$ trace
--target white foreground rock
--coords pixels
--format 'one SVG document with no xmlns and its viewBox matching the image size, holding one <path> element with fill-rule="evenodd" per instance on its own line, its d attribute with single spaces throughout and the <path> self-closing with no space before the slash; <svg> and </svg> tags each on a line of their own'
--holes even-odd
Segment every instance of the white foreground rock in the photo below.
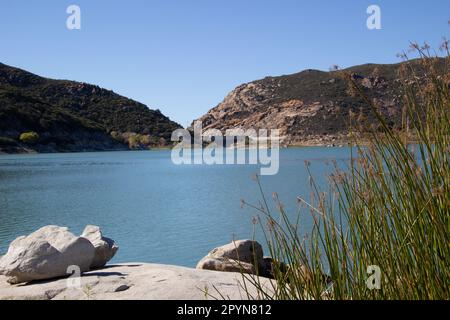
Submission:
<svg viewBox="0 0 450 320">
<path fill-rule="evenodd" d="M 0 300 L 18 299 L 71 300 L 110 300 L 123 299 L 128 300 L 132 299 L 143 300 L 198 300 L 220 298 L 235 300 L 249 298 L 242 288 L 243 279 L 240 273 L 210 271 L 166 265 L 135 263 L 130 263 L 110 266 L 97 270 L 84 273 L 81 278 L 71 278 L 34 282 L 23 285 L 12 285 L 6 282 L 6 276 L 0 276 Z M 273 287 L 271 280 L 264 278 L 260 278 L 260 283 L 270 291 Z M 257 298 L 257 290 L 247 282 L 248 289 L 253 296 Z M 81 281 L 77 288 L 77 279 Z M 206 288 L 208 295 L 204 294 Z"/>
<path fill-rule="evenodd" d="M 49 225 L 42 228 L 27 236 L 19 237 L 10 244 L 8 251 L 2 258 L 0 255 L 0 273 L 8 277 L 8 281 L 12 284 L 22 283 L 37 280 L 50 279 L 60 277 L 67 276 L 69 271 L 73 272 L 75 267 L 77 271 L 83 272 L 105 266 L 108 261 L 114 256 L 119 248 L 113 240 L 103 236 L 99 227 L 90 225 L 86 227 L 82 235 L 78 237 L 69 232 L 68 228 Z"/>
<path fill-rule="evenodd" d="M 53 278 L 67 275 L 68 266 L 77 265 L 81 272 L 89 270 L 95 254 L 95 249 L 92 243 L 88 240 L 84 238 L 75 236 L 64 227 L 50 226 L 46 226 L 27 236 L 19 237 L 10 244 L 8 251 L 0 260 L 0 274 L 7 276 L 9 282 L 13 284 L 36 280 Z"/>
</svg>

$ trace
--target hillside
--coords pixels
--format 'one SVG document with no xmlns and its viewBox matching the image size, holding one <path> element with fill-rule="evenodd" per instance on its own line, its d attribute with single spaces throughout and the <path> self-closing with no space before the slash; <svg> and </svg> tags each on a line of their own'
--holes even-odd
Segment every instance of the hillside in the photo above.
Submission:
<svg viewBox="0 0 450 320">
<path fill-rule="evenodd" d="M 0 64 L 0 151 L 5 152 L 55 152 L 140 149 L 170 145 L 171 132 L 180 126 L 166 117 L 158 110 L 151 110 L 144 105 L 97 86 L 73 81 L 47 79 L 19 69 Z M 38 139 L 30 140 L 20 139 L 21 135 L 27 132 L 37 132 Z"/>
<path fill-rule="evenodd" d="M 375 121 L 374 115 L 370 108 L 359 95 L 351 94 L 347 82 L 340 76 L 339 71 L 333 71 L 327 72 L 315 70 L 306 70 L 295 74 L 267 78 L 240 85 L 225 97 L 221 103 L 199 119 L 203 122 L 204 130 L 211 128 L 219 129 L 223 132 L 229 128 L 256 129 L 280 129 L 283 145 L 331 145 L 344 143 L 348 141 L 349 124 L 350 120 L 349 114 L 353 113 L 356 119 L 368 126 Z M 392 127 L 400 127 L 402 117 L 402 103 L 401 84 L 398 74 L 403 63 L 389 65 L 369 64 L 352 67 L 341 71 L 348 72 L 364 91 L 367 96 L 374 101 L 381 112 Z"/>
</svg>

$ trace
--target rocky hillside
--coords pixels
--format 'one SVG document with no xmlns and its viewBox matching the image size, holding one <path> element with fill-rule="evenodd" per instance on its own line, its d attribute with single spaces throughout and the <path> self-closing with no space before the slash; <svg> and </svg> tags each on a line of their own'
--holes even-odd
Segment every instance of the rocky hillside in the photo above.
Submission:
<svg viewBox="0 0 450 320">
<path fill-rule="evenodd" d="M 306 70 L 295 74 L 276 77 L 267 77 L 263 79 L 241 85 L 227 95 L 221 103 L 199 119 L 203 122 L 203 129 L 215 128 L 224 131 L 230 128 L 257 129 L 262 128 L 273 129 L 280 128 L 281 135 L 285 137 L 283 141 L 283 145 L 329 145 L 345 143 L 347 139 L 351 112 L 358 121 L 369 125 L 375 121 L 372 111 L 359 95 L 352 94 L 347 82 L 339 73 L 343 71 L 349 72 L 369 98 L 375 101 L 377 106 L 392 127 L 401 125 L 402 102 L 401 85 L 398 74 L 401 63 L 391 65 L 369 64 L 352 67 L 345 70 L 326 72 L 315 70 Z"/>
<path fill-rule="evenodd" d="M 29 151 L 48 152 L 82 151 L 139 149 L 169 145 L 172 131 L 181 126 L 166 117 L 158 110 L 151 110 L 141 103 L 128 99 L 113 92 L 94 85 L 70 81 L 47 79 L 0 63 L 0 151 L 7 152 L 25 152 Z"/>
</svg>

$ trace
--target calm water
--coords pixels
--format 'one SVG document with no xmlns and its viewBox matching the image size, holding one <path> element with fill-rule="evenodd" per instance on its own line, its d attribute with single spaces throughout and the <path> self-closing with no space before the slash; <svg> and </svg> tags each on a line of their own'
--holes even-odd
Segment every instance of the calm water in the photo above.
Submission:
<svg viewBox="0 0 450 320">
<path fill-rule="evenodd" d="M 170 159 L 170 151 L 143 151 L 139 152 L 115 152 L 29 155 L 10 155 L 0 156 L 0 255 L 5 253 L 10 242 L 18 236 L 28 234 L 45 225 L 52 224 L 69 227 L 72 232 L 79 234 L 88 223 L 101 226 L 104 234 L 116 240 L 121 248 L 112 262 L 149 262 L 192 266 L 212 248 L 229 242 L 234 238 L 252 238 L 252 217 L 255 213 L 251 208 L 240 208 L 240 198 L 255 204 L 261 199 L 256 183 L 252 178 L 254 173 L 259 173 L 259 167 L 247 165 L 209 166 L 205 165 L 179 166 L 173 165 Z M 316 148 L 281 149 L 280 158 L 280 172 L 274 176 L 262 176 L 263 190 L 270 200 L 273 192 L 278 192 L 287 210 L 294 213 L 297 206 L 296 197 L 300 195 L 309 197 L 308 175 L 304 165 L 305 160 L 311 161 L 311 170 L 320 183 L 324 183 L 325 177 L 332 169 L 331 160 L 343 161 L 348 159 L 349 151 L 345 148 Z M 301 224 L 305 231 L 312 225 L 309 217 L 305 215 Z"/>
</svg>

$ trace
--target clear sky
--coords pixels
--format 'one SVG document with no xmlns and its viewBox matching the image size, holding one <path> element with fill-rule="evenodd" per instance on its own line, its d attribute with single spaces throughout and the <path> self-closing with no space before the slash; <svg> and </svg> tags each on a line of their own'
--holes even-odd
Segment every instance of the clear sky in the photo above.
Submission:
<svg viewBox="0 0 450 320">
<path fill-rule="evenodd" d="M 152 108 L 157 108 L 184 127 L 222 101 L 226 94 L 239 84 L 272 75 L 290 74 L 309 68 L 327 70 L 333 63 L 343 67 L 371 62 L 376 63 L 392 63 L 398 61 L 396 54 L 408 47 L 410 41 L 428 41 L 431 46 L 438 47 L 442 36 L 450 37 L 450 0 L 407 1 L 391 0 L 302 1 L 296 0 L 107 0 L 0 0 L 0 62 L 25 69 L 46 77 L 75 80 L 96 84 L 146 104 Z M 382 30 L 370 30 L 366 27 L 367 7 L 373 3 L 381 7 Z M 66 29 L 67 7 L 76 3 L 81 9 L 81 30 Z"/>
</svg>

